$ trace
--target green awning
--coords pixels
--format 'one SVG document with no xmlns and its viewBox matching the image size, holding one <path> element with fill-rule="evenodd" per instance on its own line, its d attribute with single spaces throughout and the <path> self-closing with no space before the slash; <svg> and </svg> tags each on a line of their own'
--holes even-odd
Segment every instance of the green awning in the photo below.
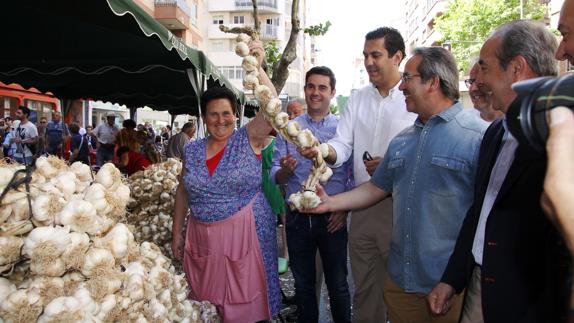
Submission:
<svg viewBox="0 0 574 323">
<path fill-rule="evenodd" d="M 4 2 L 0 11 L 0 24 L 2 49 L 0 53 L 0 81 L 7 83 L 17 83 L 25 87 L 34 87 L 44 92 L 49 91 L 61 98 L 72 99 L 80 98 L 107 101 L 134 107 L 148 106 L 157 110 L 168 110 L 174 114 L 185 113 L 197 115 L 198 111 L 197 93 L 202 93 L 204 80 L 208 87 L 222 85 L 234 90 L 240 101 L 244 100 L 243 93 L 235 89 L 209 60 L 204 53 L 187 46 L 131 0 L 85 0 L 79 1 L 67 0 L 27 0 Z"/>
</svg>

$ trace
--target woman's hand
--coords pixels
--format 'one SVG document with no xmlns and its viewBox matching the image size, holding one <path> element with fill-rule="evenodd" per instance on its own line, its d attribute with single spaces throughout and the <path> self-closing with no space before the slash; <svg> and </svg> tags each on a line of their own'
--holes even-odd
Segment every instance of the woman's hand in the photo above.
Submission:
<svg viewBox="0 0 574 323">
<path fill-rule="evenodd" d="M 184 240 L 183 235 L 180 231 L 179 233 L 173 232 L 172 242 L 171 249 L 172 247 L 172 252 L 176 260 L 183 261 L 184 244 Z"/>
</svg>

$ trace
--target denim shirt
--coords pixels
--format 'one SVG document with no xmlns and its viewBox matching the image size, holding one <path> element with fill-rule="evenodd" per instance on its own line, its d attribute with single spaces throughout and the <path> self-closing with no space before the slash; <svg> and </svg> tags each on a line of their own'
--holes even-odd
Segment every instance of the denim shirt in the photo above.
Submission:
<svg viewBox="0 0 574 323">
<path fill-rule="evenodd" d="M 463 111 L 461 103 L 456 103 L 448 109 L 430 118 L 425 125 L 418 118 L 413 125 L 397 135 L 391 142 L 383 160 L 376 170 L 370 182 L 393 195 L 393 231 L 387 270 L 391 279 L 407 292 L 429 293 L 440 280 L 454 247 L 461 226 L 467 211 L 473 202 L 474 184 L 479 148 L 487 123 L 468 110 Z"/>
<path fill-rule="evenodd" d="M 283 139 L 281 136 L 277 136 L 276 142 L 273 155 L 273 162 L 270 174 L 270 178 L 273 184 L 277 184 L 275 176 L 277 172 L 281 169 L 280 163 L 280 159 L 290 153 L 297 161 L 297 165 L 292 176 L 288 179 L 286 190 L 286 200 L 292 194 L 299 191 L 301 185 L 307 178 L 310 172 L 312 161 L 304 157 L 297 152 L 297 147 Z M 336 131 L 339 118 L 332 114 L 329 114 L 319 121 L 315 121 L 307 114 L 305 114 L 293 119 L 301 125 L 301 130 L 309 129 L 320 142 L 326 142 L 334 136 Z M 332 168 L 333 174 L 329 180 L 323 186 L 328 194 L 332 195 L 344 192 L 354 187 L 352 171 L 352 159 L 350 159 L 341 166 L 336 168 Z"/>
</svg>

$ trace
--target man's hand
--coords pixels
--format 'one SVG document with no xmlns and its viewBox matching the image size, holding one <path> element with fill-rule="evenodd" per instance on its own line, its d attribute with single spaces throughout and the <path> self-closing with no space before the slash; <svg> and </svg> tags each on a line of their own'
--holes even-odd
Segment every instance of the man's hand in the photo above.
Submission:
<svg viewBox="0 0 574 323">
<path fill-rule="evenodd" d="M 338 212 L 334 212 L 329 216 L 328 221 L 327 231 L 330 233 L 333 233 L 341 229 L 347 225 L 347 218 L 348 212 L 344 211 L 336 211 Z"/>
<path fill-rule="evenodd" d="M 321 200 L 321 204 L 320 204 L 316 207 L 312 209 L 303 209 L 299 211 L 302 213 L 304 213 L 319 214 L 331 212 L 330 203 L 330 198 L 326 193 L 323 188 L 320 184 L 316 184 L 316 190 L 315 192 L 320 199 Z"/>
<path fill-rule="evenodd" d="M 451 306 L 450 301 L 453 296 L 455 292 L 454 288 L 448 284 L 440 282 L 427 296 L 427 300 L 429 304 L 432 313 L 438 315 L 443 315 L 447 313 Z"/>
<path fill-rule="evenodd" d="M 183 235 L 180 231 L 179 233 L 174 233 L 172 239 L 172 244 L 171 246 L 174 257 L 176 259 L 180 261 L 183 261 L 183 257 L 184 243 Z"/>
<path fill-rule="evenodd" d="M 374 156 L 372 160 L 368 161 L 364 161 L 364 164 L 366 168 L 367 173 L 372 177 L 376 169 L 380 163 L 382 159 L 382 158 L 378 156 Z"/>
</svg>

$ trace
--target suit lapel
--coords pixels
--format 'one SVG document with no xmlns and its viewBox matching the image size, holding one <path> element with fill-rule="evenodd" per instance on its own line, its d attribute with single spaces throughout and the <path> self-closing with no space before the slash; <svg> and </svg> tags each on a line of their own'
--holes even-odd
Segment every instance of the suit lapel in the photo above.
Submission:
<svg viewBox="0 0 574 323">
<path fill-rule="evenodd" d="M 476 186 L 477 190 L 476 194 L 478 205 L 482 206 L 483 201 L 487 190 L 492 170 L 496 161 L 499 152 L 501 148 L 501 144 L 504 133 L 504 129 L 501 120 L 497 120 L 492 124 L 491 128 L 485 135 L 481 150 L 481 156 L 479 156 L 479 162 L 476 180 L 477 184 Z M 478 208 L 478 212 L 480 215 L 480 208 Z"/>
</svg>

